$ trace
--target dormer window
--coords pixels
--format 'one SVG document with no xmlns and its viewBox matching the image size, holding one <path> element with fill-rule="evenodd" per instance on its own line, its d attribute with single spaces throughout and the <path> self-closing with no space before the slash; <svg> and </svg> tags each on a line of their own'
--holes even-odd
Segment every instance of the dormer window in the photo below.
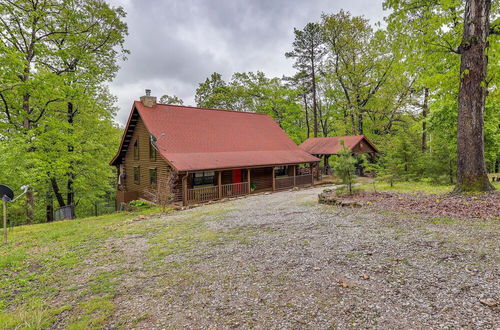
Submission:
<svg viewBox="0 0 500 330">
<path fill-rule="evenodd" d="M 138 140 L 136 140 L 134 144 L 133 150 L 134 154 L 134 160 L 139 160 L 139 149 Z"/>
</svg>

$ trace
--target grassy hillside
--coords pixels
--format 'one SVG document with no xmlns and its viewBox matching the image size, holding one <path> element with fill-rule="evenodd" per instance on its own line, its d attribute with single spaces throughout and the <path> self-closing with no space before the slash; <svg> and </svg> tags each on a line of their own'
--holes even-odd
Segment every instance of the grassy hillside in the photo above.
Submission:
<svg viewBox="0 0 500 330">
<path fill-rule="evenodd" d="M 234 240 L 244 243 L 245 235 L 239 231 L 212 231 L 203 223 L 208 219 L 213 220 L 231 210 L 227 208 L 215 212 L 199 209 L 190 213 L 189 217 L 171 219 L 160 216 L 154 208 L 139 212 L 129 213 L 118 213 L 97 217 L 28 226 L 17 227 L 10 231 L 8 245 L 0 247 L 0 327 L 8 329 L 17 327 L 34 329 L 52 326 L 56 320 L 65 320 L 64 327 L 77 329 L 103 326 L 116 308 L 113 303 L 118 282 L 127 277 L 127 273 L 135 271 L 137 267 L 153 269 L 168 255 L 188 250 L 201 243 L 218 244 Z M 148 237 L 143 240 L 141 250 L 148 250 L 146 255 L 136 255 L 136 248 L 119 244 L 131 237 Z"/>
<path fill-rule="evenodd" d="M 19 327 L 38 328 L 50 325 L 56 315 L 77 308 L 86 316 L 83 322 L 96 323 L 106 318 L 112 306 L 109 299 L 112 292 L 114 272 L 104 273 L 90 280 L 90 285 L 74 297 L 76 304 L 68 302 L 57 302 L 57 296 L 64 290 L 77 291 L 78 287 L 72 287 L 68 281 L 92 255 L 108 253 L 104 246 L 106 239 L 126 235 L 138 230 L 139 226 L 129 222 L 136 214 L 112 214 L 100 217 L 17 227 L 9 231 L 9 244 L 0 248 L 0 323 L 6 328 Z"/>
</svg>

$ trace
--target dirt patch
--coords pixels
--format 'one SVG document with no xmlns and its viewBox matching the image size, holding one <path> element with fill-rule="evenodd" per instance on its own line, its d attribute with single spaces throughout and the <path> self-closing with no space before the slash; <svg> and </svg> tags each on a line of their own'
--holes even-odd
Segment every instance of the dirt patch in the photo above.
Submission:
<svg viewBox="0 0 500 330">
<path fill-rule="evenodd" d="M 422 193 L 396 193 L 390 192 L 368 193 L 362 193 L 348 198 L 354 200 L 362 202 L 364 206 L 369 208 L 396 211 L 403 211 L 418 214 L 449 218 L 464 219 L 500 219 L 500 192 L 496 191 L 492 192 L 470 195 L 430 195 Z"/>
</svg>

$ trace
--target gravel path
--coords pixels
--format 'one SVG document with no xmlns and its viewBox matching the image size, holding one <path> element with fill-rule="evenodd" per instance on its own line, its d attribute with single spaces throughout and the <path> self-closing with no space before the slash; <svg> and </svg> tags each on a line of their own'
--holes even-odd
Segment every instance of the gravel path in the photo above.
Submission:
<svg viewBox="0 0 500 330">
<path fill-rule="evenodd" d="M 500 327 L 500 268 L 500 229 L 499 220 L 470 221 L 466 220 L 456 221 L 365 209 L 347 209 L 318 205 L 315 200 L 322 187 L 254 196 L 179 212 L 165 219 L 202 219 L 210 231 L 231 233 L 239 238 L 208 245 L 200 241 L 199 246 L 166 257 L 158 267 L 135 274 L 122 287 L 115 301 L 117 307 L 110 327 L 153 329 L 174 328 L 340 328 L 471 328 L 484 329 Z M 147 243 L 144 247 L 143 255 L 147 256 Z"/>
</svg>

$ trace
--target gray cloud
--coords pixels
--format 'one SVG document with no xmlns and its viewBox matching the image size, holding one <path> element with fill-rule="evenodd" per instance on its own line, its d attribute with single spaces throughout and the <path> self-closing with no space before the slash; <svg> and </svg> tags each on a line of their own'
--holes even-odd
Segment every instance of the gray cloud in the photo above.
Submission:
<svg viewBox="0 0 500 330">
<path fill-rule="evenodd" d="M 331 13 L 344 9 L 355 15 L 364 15 L 372 22 L 381 21 L 384 15 L 381 0 L 351 0 L 347 3 L 343 1 L 313 0 L 171 0 L 109 0 L 112 5 L 122 6 L 128 14 L 126 19 L 129 26 L 129 35 L 126 41 L 126 48 L 132 52 L 122 65 L 117 77 L 111 84 L 111 91 L 118 96 L 118 105 L 120 110 L 116 119 L 121 125 L 126 121 L 132 101 L 142 95 L 145 88 L 151 88 L 154 95 L 174 94 L 184 99 L 186 104 L 194 105 L 194 94 L 198 84 L 213 72 L 219 72 L 228 80 L 234 72 L 256 71 L 260 70 L 271 76 L 289 75 L 293 73 L 292 62 L 284 57 L 284 53 L 290 50 L 293 39 L 293 27 L 301 28 L 309 22 L 319 21 L 322 12 Z"/>
</svg>

